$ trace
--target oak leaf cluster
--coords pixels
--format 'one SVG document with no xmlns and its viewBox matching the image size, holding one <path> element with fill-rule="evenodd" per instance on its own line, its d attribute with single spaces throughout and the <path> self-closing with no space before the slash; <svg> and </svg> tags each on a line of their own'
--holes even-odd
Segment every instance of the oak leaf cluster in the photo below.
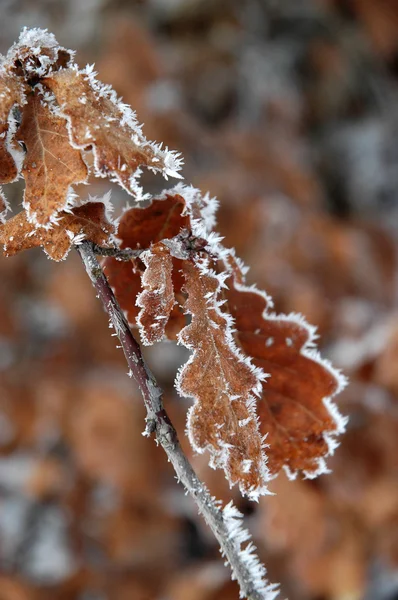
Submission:
<svg viewBox="0 0 398 600">
<path fill-rule="evenodd" d="M 324 458 L 335 450 L 336 436 L 343 431 L 345 423 L 331 399 L 344 385 L 344 378 L 319 356 L 315 348 L 315 332 L 301 316 L 272 314 L 272 302 L 264 293 L 245 283 L 245 268 L 232 250 L 225 248 L 214 230 L 217 201 L 193 188 L 181 184 L 153 199 L 138 185 L 142 167 L 178 178 L 182 159 L 145 138 L 132 110 L 120 101 L 113 90 L 97 81 L 92 66 L 82 70 L 74 63 L 73 52 L 59 46 L 53 36 L 39 29 L 25 31 L 0 64 L 0 184 L 7 184 L 21 177 L 26 181 L 22 211 L 7 220 L 8 204 L 2 191 L 0 195 L 0 235 L 6 257 L 39 245 L 54 261 L 64 259 L 72 246 L 87 240 L 101 247 L 112 246 L 117 254 L 104 260 L 104 270 L 130 325 L 138 328 L 143 343 L 148 345 L 169 338 L 191 350 L 190 358 L 176 376 L 176 391 L 194 401 L 188 412 L 188 435 L 196 452 L 209 452 L 211 466 L 223 469 L 230 484 L 238 484 L 242 492 L 253 498 L 267 492 L 268 481 L 284 468 L 291 476 L 300 471 L 311 477 L 325 470 Z M 89 176 L 108 178 L 132 195 L 137 204 L 125 210 L 114 223 L 110 216 L 109 199 L 80 198 L 73 186 L 89 183 Z M 121 260 L 116 252 L 128 249 L 139 251 L 129 261 Z M 137 205 L 140 200 L 150 201 L 144 208 Z"/>
</svg>

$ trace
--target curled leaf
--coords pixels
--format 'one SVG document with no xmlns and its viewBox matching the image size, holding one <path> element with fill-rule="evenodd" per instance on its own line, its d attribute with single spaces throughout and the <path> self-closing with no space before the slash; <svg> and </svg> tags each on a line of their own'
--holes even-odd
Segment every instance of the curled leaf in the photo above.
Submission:
<svg viewBox="0 0 398 600">
<path fill-rule="evenodd" d="M 266 491 L 268 472 L 255 410 L 255 395 L 259 390 L 262 374 L 236 348 L 232 334 L 232 321 L 229 315 L 220 311 L 220 292 L 224 279 L 210 270 L 207 261 L 198 261 L 192 263 L 186 260 L 183 264 L 186 290 L 188 297 L 185 307 L 192 317 L 191 323 L 182 330 L 178 341 L 192 351 L 191 358 L 178 374 L 176 384 L 179 393 L 195 400 L 188 417 L 188 432 L 191 443 L 198 452 L 210 451 L 212 467 L 223 468 L 231 485 L 238 483 L 242 492 L 254 498 Z"/>
<path fill-rule="evenodd" d="M 71 64 L 71 60 L 75 53 L 59 45 L 54 35 L 46 30 L 38 28 L 29 28 L 25 27 L 22 30 L 18 41 L 11 46 L 4 61 L 7 68 L 8 73 L 13 74 L 22 81 L 24 78 L 30 86 L 36 84 L 38 80 L 48 74 L 61 68 L 65 68 Z"/>
<path fill-rule="evenodd" d="M 114 227 L 107 218 L 104 204 L 100 202 L 90 202 L 82 206 L 73 209 L 70 213 L 64 212 L 60 213 L 59 220 L 51 229 L 37 228 L 27 219 L 26 212 L 22 211 L 0 226 L 0 239 L 4 246 L 4 256 L 11 256 L 21 251 L 35 247 L 42 246 L 49 257 L 57 261 L 64 259 L 72 246 L 85 238 L 99 245 L 106 245 L 110 236 L 114 231 Z"/>
<path fill-rule="evenodd" d="M 117 235 L 122 249 L 129 248 L 147 248 L 163 239 L 171 239 L 180 233 L 181 229 L 188 229 L 190 225 L 190 217 L 185 213 L 185 202 L 183 197 L 178 194 L 166 194 L 164 199 L 153 199 L 150 205 L 144 208 L 130 208 L 124 212 L 119 222 Z M 129 323 L 134 327 L 140 310 L 136 303 L 137 296 L 142 292 L 141 278 L 146 267 L 140 259 L 125 263 L 114 258 L 107 258 L 104 262 L 104 269 L 110 284 L 114 291 L 121 307 L 126 312 Z M 178 304 L 174 303 L 171 314 L 166 326 L 166 336 L 170 339 L 174 339 L 185 324 L 185 318 Z M 172 258 L 173 269 L 172 276 L 173 286 L 176 296 L 180 295 L 182 286 L 181 265 L 178 259 Z"/>
<path fill-rule="evenodd" d="M 172 277 L 173 264 L 169 249 L 161 243 L 152 246 L 150 250 L 145 251 L 140 257 L 146 267 L 141 279 L 143 290 L 137 297 L 137 306 L 141 308 L 137 320 L 142 341 L 146 345 L 150 345 L 157 341 L 161 341 L 165 336 L 166 326 L 175 302 Z"/>
</svg>

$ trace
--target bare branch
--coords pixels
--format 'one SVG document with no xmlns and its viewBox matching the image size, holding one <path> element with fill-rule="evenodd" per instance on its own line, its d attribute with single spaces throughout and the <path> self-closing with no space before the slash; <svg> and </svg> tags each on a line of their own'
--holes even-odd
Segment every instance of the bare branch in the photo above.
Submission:
<svg viewBox="0 0 398 600">
<path fill-rule="evenodd" d="M 94 254 L 97 255 L 107 257 L 114 257 L 120 260 L 125 261 L 129 261 L 134 258 L 138 258 L 146 249 L 136 249 L 134 250 L 129 248 L 125 249 L 120 249 L 116 247 L 104 247 L 94 244 L 93 243 L 92 247 Z"/>
<path fill-rule="evenodd" d="M 84 242 L 77 247 L 87 272 L 108 315 L 122 346 L 131 374 L 140 388 L 147 412 L 145 435 L 155 434 L 157 443 L 162 446 L 174 468 L 178 479 L 194 499 L 200 512 L 211 529 L 220 546 L 221 552 L 231 566 L 233 577 L 237 579 L 241 590 L 241 597 L 250 600 L 273 600 L 277 595 L 276 587 L 268 584 L 265 579 L 265 570 L 253 552 L 253 545 L 249 543 L 244 549 L 241 544 L 250 540 L 249 534 L 241 528 L 240 513 L 230 504 L 222 509 L 197 476 L 182 449 L 175 429 L 170 420 L 163 405 L 162 392 L 143 358 L 140 347 L 133 335 L 104 274 L 95 256 L 95 250 L 90 242 Z"/>
</svg>

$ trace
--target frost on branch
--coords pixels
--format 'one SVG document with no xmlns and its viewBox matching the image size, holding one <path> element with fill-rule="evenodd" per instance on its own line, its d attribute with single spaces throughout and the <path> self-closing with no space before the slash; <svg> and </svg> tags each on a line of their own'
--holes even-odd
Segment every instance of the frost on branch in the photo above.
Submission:
<svg viewBox="0 0 398 600">
<path fill-rule="evenodd" d="M 242 522 L 243 516 L 230 501 L 223 509 L 223 515 L 228 531 L 229 540 L 234 544 L 236 551 L 240 554 L 243 563 L 247 570 L 247 577 L 253 587 L 261 596 L 262 600 L 275 600 L 279 594 L 278 585 L 271 584 L 267 581 L 266 570 L 259 560 L 255 552 L 256 548 L 251 541 L 251 537 L 248 531 L 242 527 Z M 232 579 L 236 579 L 236 575 L 232 569 Z M 241 592 L 240 599 L 245 597 Z"/>
<path fill-rule="evenodd" d="M 237 341 L 244 352 L 252 358 L 254 364 L 270 375 L 263 384 L 261 396 L 257 406 L 261 432 L 266 435 L 268 464 L 271 474 L 275 475 L 284 467 L 290 475 L 303 470 L 308 477 L 313 477 L 325 471 L 325 457 L 332 454 L 337 444 L 335 438 L 345 430 L 345 420 L 339 413 L 331 398 L 342 390 L 346 383 L 345 378 L 326 361 L 321 359 L 315 347 L 315 330 L 299 315 L 280 315 L 270 312 L 272 301 L 261 291 L 245 285 L 243 270 L 232 253 L 226 258 L 226 263 L 231 272 L 226 295 L 229 310 L 235 321 Z"/>
<path fill-rule="evenodd" d="M 192 351 L 191 358 L 178 374 L 176 384 L 180 394 L 193 398 L 195 402 L 188 415 L 188 432 L 191 443 L 199 453 L 209 449 L 212 467 L 223 468 L 231 485 L 238 483 L 242 492 L 254 498 L 265 492 L 268 475 L 262 441 L 258 426 L 255 407 L 255 395 L 258 391 L 260 374 L 236 348 L 232 336 L 230 315 L 223 313 L 220 307 L 220 292 L 223 286 L 223 277 L 218 276 L 208 268 L 207 260 L 192 262 L 186 261 L 183 266 L 185 279 L 184 287 L 188 296 L 185 307 L 192 317 L 191 323 L 182 330 L 178 341 Z"/>
<path fill-rule="evenodd" d="M 69 192 L 72 184 L 84 182 L 87 177 L 87 168 L 79 152 L 70 145 L 65 119 L 54 114 L 54 107 L 50 101 L 46 100 L 36 87 L 34 92 L 28 96 L 28 101 L 23 113 L 23 119 L 17 134 L 17 139 L 24 142 L 27 150 L 23 164 L 22 173 L 26 183 L 24 202 L 24 206 L 28 214 L 29 220 L 43 226 L 56 221 L 57 214 L 67 206 Z"/>
<path fill-rule="evenodd" d="M 108 219 L 105 205 L 101 202 L 90 202 L 74 209 L 70 212 L 60 212 L 58 223 L 50 229 L 38 228 L 27 219 L 26 213 L 22 211 L 0 226 L 0 239 L 4 245 L 4 256 L 11 256 L 23 250 L 41 246 L 49 257 L 57 261 L 64 259 L 68 253 L 72 245 L 80 242 L 84 239 L 88 239 L 99 245 L 107 245 L 110 236 L 114 231 L 114 226 Z"/>
<path fill-rule="evenodd" d="M 137 306 L 141 308 L 137 321 L 140 331 L 141 338 L 144 344 L 149 345 L 162 340 L 165 336 L 165 329 L 175 302 L 172 277 L 173 264 L 169 249 L 163 243 L 157 243 L 151 247 L 151 249 L 144 252 L 140 257 L 146 268 L 142 276 L 142 285 L 144 289 L 137 297 Z"/>
</svg>

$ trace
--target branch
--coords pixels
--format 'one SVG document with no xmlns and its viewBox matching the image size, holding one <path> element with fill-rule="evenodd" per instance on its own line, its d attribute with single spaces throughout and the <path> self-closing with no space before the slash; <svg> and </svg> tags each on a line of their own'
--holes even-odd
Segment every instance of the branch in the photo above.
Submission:
<svg viewBox="0 0 398 600">
<path fill-rule="evenodd" d="M 221 552 L 231 566 L 233 577 L 238 580 L 242 598 L 249 600 L 273 600 L 278 594 L 275 586 L 267 584 L 265 577 L 265 570 L 254 553 L 254 547 L 250 542 L 243 550 L 241 545 L 250 539 L 249 533 L 241 528 L 241 515 L 231 503 L 222 509 L 197 476 L 182 449 L 175 429 L 170 420 L 163 405 L 162 392 L 143 358 L 140 347 L 134 337 L 102 270 L 94 254 L 95 250 L 90 242 L 83 242 L 77 248 L 89 276 L 118 336 L 132 376 L 138 385 L 144 400 L 147 413 L 145 435 L 155 434 L 157 443 L 162 446 L 174 468 L 178 479 L 193 498 L 200 512 L 211 529 L 220 546 Z"/>
<path fill-rule="evenodd" d="M 96 244 L 92 244 L 92 249 L 95 255 L 98 255 L 106 257 L 114 257 L 120 260 L 125 261 L 129 261 L 134 258 L 138 258 L 142 253 L 146 249 L 138 249 L 134 250 L 129 248 L 125 249 L 120 249 L 116 247 L 103 247 Z"/>
<path fill-rule="evenodd" d="M 206 251 L 208 242 L 202 238 L 197 238 L 187 229 L 182 229 L 179 234 L 170 239 L 159 240 L 163 243 L 170 249 L 171 254 L 177 258 L 184 259 L 189 259 L 192 253 Z M 95 255 L 107 257 L 113 257 L 119 260 L 127 262 L 135 258 L 139 258 L 142 253 L 147 250 L 144 248 L 134 249 L 128 248 L 122 249 L 115 247 L 103 247 L 96 244 L 90 244 Z"/>
</svg>

